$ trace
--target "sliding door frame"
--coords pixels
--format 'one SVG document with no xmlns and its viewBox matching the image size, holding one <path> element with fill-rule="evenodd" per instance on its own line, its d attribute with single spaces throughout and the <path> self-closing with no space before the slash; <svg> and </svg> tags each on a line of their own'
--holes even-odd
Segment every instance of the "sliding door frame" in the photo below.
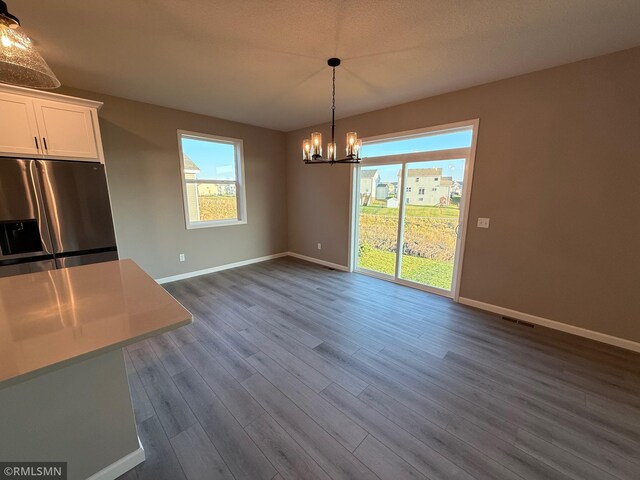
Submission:
<svg viewBox="0 0 640 480">
<path fill-rule="evenodd" d="M 469 214 L 479 123 L 479 118 L 471 120 L 407 131 L 363 138 L 363 143 L 378 143 L 429 133 L 443 132 L 449 133 L 472 127 L 472 139 L 470 147 L 376 157 L 364 158 L 360 165 L 352 165 L 350 170 L 351 200 L 349 234 L 349 271 L 361 273 L 451 298 L 455 301 L 459 301 L 465 242 L 469 225 Z M 404 196 L 406 185 L 406 164 L 415 162 L 458 159 L 465 158 L 465 168 L 459 221 L 461 226 L 456 248 L 451 292 L 400 278 L 402 262 L 402 247 L 405 207 Z M 397 256 L 395 276 L 357 268 L 358 236 L 359 201 L 360 175 L 358 169 L 362 167 L 390 164 L 401 164 L 402 172 L 402 186 L 400 190 L 397 241 Z"/>
</svg>

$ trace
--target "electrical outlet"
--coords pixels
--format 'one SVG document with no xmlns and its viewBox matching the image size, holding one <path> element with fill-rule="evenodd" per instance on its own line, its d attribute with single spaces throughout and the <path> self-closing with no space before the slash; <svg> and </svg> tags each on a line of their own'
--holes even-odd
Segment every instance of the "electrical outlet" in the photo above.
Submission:
<svg viewBox="0 0 640 480">
<path fill-rule="evenodd" d="M 490 218 L 478 218 L 477 227 L 480 228 L 489 228 L 490 220 Z"/>
<path fill-rule="evenodd" d="M 321 247 L 321 243 L 317 243 L 317 249 L 320 250 L 321 250 L 322 246 Z"/>
<path fill-rule="evenodd" d="M 184 253 L 180 253 L 179 256 L 179 261 L 181 262 L 185 262 L 186 258 Z"/>
</svg>

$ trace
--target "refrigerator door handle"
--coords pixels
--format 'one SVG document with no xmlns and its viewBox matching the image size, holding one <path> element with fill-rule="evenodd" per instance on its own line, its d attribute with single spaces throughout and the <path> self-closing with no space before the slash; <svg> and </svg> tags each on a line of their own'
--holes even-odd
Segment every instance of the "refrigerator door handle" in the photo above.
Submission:
<svg viewBox="0 0 640 480">
<path fill-rule="evenodd" d="M 38 170 L 36 161 L 31 161 L 29 165 L 30 173 L 31 173 L 30 178 L 32 183 L 31 187 L 34 193 L 35 199 L 35 208 L 40 232 L 40 236 L 43 247 L 43 251 L 49 254 L 53 254 L 54 252 L 50 234 L 48 220 L 45 213 L 44 207 L 44 203 L 40 187 L 40 173 Z"/>
</svg>

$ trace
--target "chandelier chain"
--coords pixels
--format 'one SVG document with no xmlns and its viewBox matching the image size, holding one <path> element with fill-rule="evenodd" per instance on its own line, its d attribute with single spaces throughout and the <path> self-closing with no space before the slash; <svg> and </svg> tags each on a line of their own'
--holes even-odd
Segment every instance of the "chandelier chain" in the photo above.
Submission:
<svg viewBox="0 0 640 480">
<path fill-rule="evenodd" d="M 332 83 L 332 110 L 335 110 L 335 78 L 336 72 L 335 67 L 331 70 L 333 70 Z"/>
<path fill-rule="evenodd" d="M 331 136 L 331 144 L 334 145 L 335 141 L 335 82 L 336 70 L 334 66 L 332 69 L 332 113 Z"/>
</svg>

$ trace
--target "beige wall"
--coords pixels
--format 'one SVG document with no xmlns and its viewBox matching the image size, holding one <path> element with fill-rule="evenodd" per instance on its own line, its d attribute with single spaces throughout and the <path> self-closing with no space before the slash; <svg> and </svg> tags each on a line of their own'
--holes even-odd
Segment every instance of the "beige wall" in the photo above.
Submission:
<svg viewBox="0 0 640 480">
<path fill-rule="evenodd" d="M 638 197 L 640 174 L 640 47 L 609 55 L 348 118 L 338 122 L 337 131 L 339 146 L 346 131 L 355 130 L 363 137 L 384 134 L 476 118 L 480 118 L 480 123 L 470 217 L 461 288 L 461 296 L 640 342 L 640 296 L 637 291 L 640 280 L 640 201 Z M 350 175 L 348 166 L 305 166 L 300 159 L 300 144 L 313 128 L 288 133 L 289 250 L 346 266 L 348 257 Z M 491 229 L 478 229 L 473 225 L 479 217 L 491 217 Z M 329 133 L 326 125 L 320 129 L 325 136 Z M 322 250 L 315 249 L 318 242 L 322 242 Z"/>
<path fill-rule="evenodd" d="M 104 105 L 99 114 L 119 250 L 122 258 L 132 258 L 153 277 L 158 278 L 184 273 L 281 252 L 287 251 L 286 170 L 284 150 L 285 134 L 271 130 L 75 89 L 61 88 L 60 93 L 103 101 Z M 185 230 L 177 134 L 178 129 L 243 139 L 247 196 L 248 223 L 243 225 Z M 178 262 L 178 253 L 186 253 L 186 263 Z"/>
</svg>

